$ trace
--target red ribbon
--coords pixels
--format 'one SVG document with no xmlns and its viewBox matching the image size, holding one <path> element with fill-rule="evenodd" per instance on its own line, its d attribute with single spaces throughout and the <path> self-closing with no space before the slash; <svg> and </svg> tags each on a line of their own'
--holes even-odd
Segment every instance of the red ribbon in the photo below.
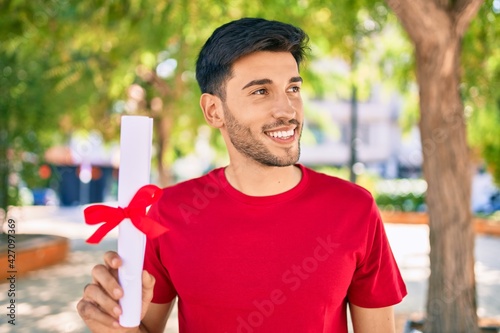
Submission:
<svg viewBox="0 0 500 333">
<path fill-rule="evenodd" d="M 114 228 L 122 221 L 126 218 L 129 218 L 134 226 L 149 237 L 154 238 L 168 231 L 166 227 L 157 222 L 146 215 L 146 209 L 152 204 L 156 202 L 160 199 L 162 192 L 160 188 L 154 185 L 145 185 L 139 189 L 130 202 L 128 207 L 112 207 L 104 205 L 95 205 L 87 207 L 84 211 L 84 215 L 86 224 L 93 225 L 105 222 L 94 233 L 91 237 L 87 239 L 87 243 L 96 244 L 100 242 L 104 236 Z"/>
</svg>

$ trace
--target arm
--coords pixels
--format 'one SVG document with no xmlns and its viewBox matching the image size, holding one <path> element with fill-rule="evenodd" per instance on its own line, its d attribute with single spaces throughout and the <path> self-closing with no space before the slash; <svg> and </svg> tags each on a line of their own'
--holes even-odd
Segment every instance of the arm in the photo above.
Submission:
<svg viewBox="0 0 500 333">
<path fill-rule="evenodd" d="M 92 283 L 85 286 L 83 297 L 76 306 L 79 314 L 92 332 L 106 333 L 109 332 L 124 333 L 129 332 L 141 332 L 150 333 L 163 332 L 165 326 L 173 304 L 173 302 L 162 304 L 157 304 L 151 303 L 155 281 L 154 277 L 147 272 L 143 271 L 142 281 L 143 287 L 142 293 L 143 297 L 142 303 L 141 324 L 139 327 L 129 328 L 124 328 L 119 325 L 118 320 L 121 313 L 121 309 L 118 301 L 123 295 L 123 291 L 118 282 L 118 269 L 123 263 L 116 252 L 107 252 L 104 256 L 104 265 L 96 265 L 92 271 Z"/>
<path fill-rule="evenodd" d="M 162 333 L 164 330 L 173 307 L 174 301 L 164 304 L 159 304 L 151 303 L 145 316 L 141 322 L 141 331 L 149 333 Z"/>
<path fill-rule="evenodd" d="M 350 309 L 353 326 L 355 333 L 395 333 L 395 326 L 393 306 L 378 308 L 363 308 L 350 303 Z"/>
</svg>

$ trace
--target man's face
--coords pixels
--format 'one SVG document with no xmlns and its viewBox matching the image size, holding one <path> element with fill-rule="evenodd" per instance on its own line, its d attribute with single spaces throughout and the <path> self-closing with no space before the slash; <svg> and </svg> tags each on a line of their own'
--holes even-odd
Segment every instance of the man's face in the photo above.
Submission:
<svg viewBox="0 0 500 333">
<path fill-rule="evenodd" d="M 298 162 L 300 151 L 299 143 L 303 119 L 303 108 L 300 90 L 302 82 L 295 59 L 289 52 L 257 52 L 240 59 L 233 64 L 232 76 L 226 83 L 226 100 L 223 104 L 225 126 L 221 129 L 234 148 L 235 153 L 232 158 L 251 159 L 267 166 L 287 166 Z"/>
</svg>

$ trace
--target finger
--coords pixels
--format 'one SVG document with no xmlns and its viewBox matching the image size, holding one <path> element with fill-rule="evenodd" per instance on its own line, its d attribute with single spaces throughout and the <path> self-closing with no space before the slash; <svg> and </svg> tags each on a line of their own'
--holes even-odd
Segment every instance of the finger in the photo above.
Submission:
<svg viewBox="0 0 500 333">
<path fill-rule="evenodd" d="M 153 275 L 149 274 L 145 269 L 142 273 L 142 287 L 143 285 L 142 292 L 142 314 L 141 318 L 145 315 L 150 304 L 153 296 L 153 288 L 155 283 L 155 279 Z"/>
<path fill-rule="evenodd" d="M 118 269 L 122 264 L 122 260 L 116 252 L 112 251 L 109 251 L 104 254 L 104 259 L 105 265 L 109 267 L 114 269 Z"/>
<path fill-rule="evenodd" d="M 84 290 L 83 288 L 84 293 L 84 295 L 86 290 L 90 285 L 91 287 L 92 283 L 87 283 L 89 284 L 85 285 Z"/>
<path fill-rule="evenodd" d="M 119 323 L 116 319 L 101 311 L 98 306 L 82 298 L 77 305 L 77 310 L 80 316 L 85 322 L 89 327 L 96 326 L 96 323 L 103 326 L 111 328 L 116 328 L 120 327 Z M 105 330 L 100 329 L 101 332 Z"/>
<path fill-rule="evenodd" d="M 97 306 L 101 311 L 114 318 L 118 318 L 122 312 L 119 303 L 108 295 L 109 294 L 105 293 L 101 287 L 95 284 L 90 284 L 85 287 L 84 292 L 83 300 L 91 303 Z"/>
<path fill-rule="evenodd" d="M 155 277 L 145 270 L 144 269 L 142 273 L 143 289 L 150 290 L 152 291 L 155 284 Z"/>
<path fill-rule="evenodd" d="M 123 262 L 122 260 L 116 252 L 112 251 L 109 251 L 104 254 L 104 261 L 105 265 L 109 268 L 111 273 L 118 282 L 119 280 L 118 268 L 122 266 Z"/>
<path fill-rule="evenodd" d="M 155 280 L 154 276 L 150 274 L 146 271 L 144 270 L 142 273 L 142 282 L 143 286 L 142 291 L 143 295 L 143 299 L 147 299 L 149 303 L 151 301 L 153 294 L 153 289 L 155 284 Z"/>
<path fill-rule="evenodd" d="M 102 287 L 103 290 L 108 293 L 109 296 L 116 300 L 120 299 L 123 295 L 123 291 L 121 287 L 118 282 L 117 278 L 113 275 L 109 268 L 103 265 L 96 265 L 92 270 L 93 285 L 94 283 Z"/>
</svg>

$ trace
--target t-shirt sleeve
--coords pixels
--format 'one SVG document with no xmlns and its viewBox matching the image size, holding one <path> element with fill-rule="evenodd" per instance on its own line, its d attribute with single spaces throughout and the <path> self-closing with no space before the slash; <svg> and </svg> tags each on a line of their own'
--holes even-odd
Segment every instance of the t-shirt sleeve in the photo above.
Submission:
<svg viewBox="0 0 500 333">
<path fill-rule="evenodd" d="M 162 304 L 171 302 L 176 297 L 177 293 L 171 281 L 170 275 L 162 260 L 162 255 L 161 242 L 162 236 L 152 239 L 147 237 L 144 261 L 144 269 L 154 276 L 155 278 L 154 292 L 152 300 L 153 303 Z M 158 205 L 153 205 L 148 214 L 152 218 L 157 221 L 161 222 L 160 215 L 158 212 Z"/>
<path fill-rule="evenodd" d="M 385 231 L 377 206 L 373 203 L 371 208 L 367 233 L 365 252 L 364 256 L 360 261 L 356 269 L 350 286 L 348 290 L 348 300 L 353 304 L 361 307 L 370 308 L 376 308 L 390 306 L 399 303 L 407 293 L 406 287 L 402 278 L 388 241 Z"/>
</svg>

